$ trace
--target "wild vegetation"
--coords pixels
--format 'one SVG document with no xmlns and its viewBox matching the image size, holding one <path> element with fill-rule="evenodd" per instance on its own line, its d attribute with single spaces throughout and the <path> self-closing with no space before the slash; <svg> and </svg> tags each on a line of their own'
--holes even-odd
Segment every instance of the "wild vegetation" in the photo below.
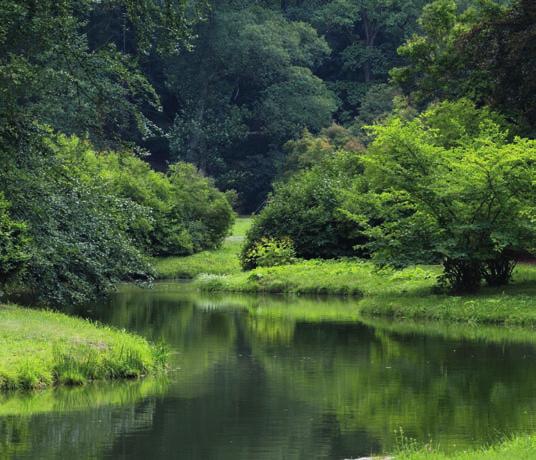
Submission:
<svg viewBox="0 0 536 460">
<path fill-rule="evenodd" d="M 109 294 L 121 281 L 150 284 L 154 279 L 189 278 L 200 290 L 354 296 L 361 299 L 355 313 L 365 318 L 381 317 L 518 325 L 536 325 L 536 269 L 531 263 L 536 254 L 536 8 L 534 0 L 103 0 L 3 0 L 0 5 L 0 297 L 17 296 L 39 306 L 75 308 Z M 33 389 L 51 385 L 143 376 L 164 367 L 164 352 L 140 338 L 51 312 L 0 306 L 0 389 Z M 507 442 L 481 455 L 525 455 L 534 442 L 529 436 Z M 400 453 L 400 459 L 443 454 L 409 449 Z M 254 219 L 236 219 L 236 213 L 254 214 Z"/>
<path fill-rule="evenodd" d="M 5 223 L 6 259 L 5 269 L 10 275 L 6 289 L 27 291 L 39 302 L 60 305 L 88 301 L 108 291 L 120 280 L 150 281 L 154 273 L 147 256 L 158 255 L 188 254 L 220 245 L 234 219 L 233 211 L 226 197 L 214 188 L 211 182 L 197 173 L 190 164 L 177 164 L 172 166 L 167 174 L 155 172 L 142 160 L 126 152 L 97 154 L 88 142 L 72 137 L 44 137 L 41 142 L 42 149 L 33 152 L 35 163 L 25 169 L 8 170 L 2 182 L 6 197 L 10 202 L 9 213 L 16 221 Z"/>
<path fill-rule="evenodd" d="M 536 449 L 536 439 L 532 436 L 517 436 L 492 446 L 479 449 L 467 450 L 461 452 L 446 454 L 437 449 L 431 448 L 425 448 L 411 447 L 404 449 L 397 453 L 396 458 L 403 460 L 501 460 L 506 460 L 514 458 L 519 459 L 530 459 L 533 455 L 534 449 Z"/>
<path fill-rule="evenodd" d="M 3 71 L 0 123 L 3 226 L 2 257 L 6 261 L 1 289 L 28 290 L 40 301 L 52 304 L 83 302 L 111 289 L 119 280 L 149 280 L 154 275 L 147 256 L 180 256 L 219 248 L 233 221 L 231 205 L 249 211 L 262 208 L 242 250 L 242 263 L 245 269 L 302 258 L 370 257 L 377 264 L 398 267 L 424 262 L 443 264 L 442 286 L 453 291 L 476 291 L 482 283 L 507 284 L 518 256 L 533 251 L 533 212 L 531 83 L 522 78 L 530 72 L 532 33 L 529 24 L 534 12 L 530 2 L 430 0 L 275 2 L 169 2 L 112 0 L 104 2 L 63 1 L 59 2 L 4 2 L 0 11 L 0 64 Z M 506 65 L 491 51 L 481 52 L 487 40 L 496 43 L 516 66 L 516 85 L 503 84 Z M 153 171 L 142 156 L 149 153 L 148 162 L 165 172 Z M 273 193 L 265 201 L 273 180 Z"/>
<path fill-rule="evenodd" d="M 174 53 L 189 46 L 193 25 L 203 14 L 203 4 L 189 7 L 175 3 L 165 8 L 158 2 L 90 2 L 67 0 L 59 2 L 7 1 L 0 8 L 0 60 L 1 76 L 0 130 L 1 256 L 1 291 L 22 291 L 38 302 L 56 306 L 89 301 L 107 292 L 122 280 L 150 281 L 154 273 L 147 257 L 151 255 L 187 254 L 219 246 L 233 221 L 233 212 L 227 198 L 190 165 L 174 163 L 166 174 L 154 172 L 140 157 L 141 149 L 134 145 L 150 131 L 152 124 L 144 114 L 145 109 L 158 110 L 158 98 L 136 59 L 147 54 Z M 92 21 L 105 21 L 119 11 L 124 21 L 122 48 L 99 27 L 90 26 Z"/>
<path fill-rule="evenodd" d="M 264 237 L 289 238 L 299 256 L 332 258 L 351 254 L 369 258 L 377 265 L 398 268 L 419 264 L 440 264 L 444 267 L 438 283 L 454 293 L 477 292 L 483 280 L 490 286 L 507 285 L 519 256 L 533 253 L 535 246 L 535 172 L 536 144 L 531 140 L 513 136 L 502 116 L 485 108 L 478 108 L 468 99 L 434 104 L 416 118 L 396 113 L 383 123 L 369 128 L 371 140 L 366 152 L 331 151 L 321 160 L 277 186 L 267 205 L 255 220 L 242 254 L 243 268 L 250 269 L 256 266 L 247 257 L 248 251 Z M 316 155 L 314 142 L 310 153 Z"/>
</svg>

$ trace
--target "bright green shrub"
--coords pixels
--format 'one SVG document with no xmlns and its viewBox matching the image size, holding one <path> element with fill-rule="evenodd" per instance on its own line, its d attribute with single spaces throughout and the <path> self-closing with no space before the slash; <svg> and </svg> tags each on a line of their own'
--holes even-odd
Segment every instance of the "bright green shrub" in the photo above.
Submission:
<svg viewBox="0 0 536 460">
<path fill-rule="evenodd" d="M 536 141 L 518 138 L 509 143 L 508 134 L 486 109 L 478 109 L 465 101 L 440 103 L 410 122 L 395 117 L 384 125 L 372 128 L 375 138 L 364 159 L 366 188 L 361 194 L 349 194 L 345 207 L 368 238 L 367 247 L 379 265 L 406 266 L 421 263 L 443 263 L 442 282 L 454 291 L 469 292 L 477 290 L 484 278 L 490 285 L 508 284 L 516 261 L 516 252 L 536 252 Z"/>
<path fill-rule="evenodd" d="M 339 210 L 344 198 L 341 191 L 349 187 L 353 176 L 361 174 L 361 163 L 359 154 L 340 152 L 333 153 L 318 164 L 306 170 L 298 172 L 287 180 L 275 184 L 273 193 L 269 198 L 265 207 L 255 219 L 253 225 L 249 231 L 242 252 L 243 267 L 248 270 L 256 266 L 247 260 L 247 254 L 263 237 L 280 239 L 286 237 L 291 239 L 294 245 L 297 257 L 308 259 L 315 258 L 333 258 L 343 256 L 355 255 L 354 246 L 361 242 L 352 221 L 345 217 Z"/>
<path fill-rule="evenodd" d="M 91 145 L 76 138 L 62 138 L 56 142 L 56 149 L 87 183 L 97 183 L 115 196 L 128 200 L 139 207 L 140 212 L 132 214 L 128 222 L 128 232 L 138 247 L 153 255 L 188 255 L 202 250 L 215 248 L 221 243 L 227 234 L 234 220 L 234 214 L 231 206 L 225 195 L 217 190 L 210 179 L 204 178 L 193 165 L 182 163 L 172 165 L 167 174 L 154 171 L 146 162 L 128 152 L 108 152 L 101 154 L 94 151 Z"/>
<path fill-rule="evenodd" d="M 252 246 L 241 258 L 241 262 L 244 267 L 270 267 L 290 264 L 296 262 L 296 254 L 292 240 L 288 237 L 279 239 L 263 237 Z"/>
</svg>

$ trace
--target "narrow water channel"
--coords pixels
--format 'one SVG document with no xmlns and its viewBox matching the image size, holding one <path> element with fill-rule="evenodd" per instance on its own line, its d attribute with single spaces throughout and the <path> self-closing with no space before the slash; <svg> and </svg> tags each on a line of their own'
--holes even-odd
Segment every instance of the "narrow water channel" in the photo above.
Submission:
<svg viewBox="0 0 536 460">
<path fill-rule="evenodd" d="M 536 332 L 462 326 L 446 326 L 359 320 L 355 301 L 274 297 L 221 296 L 195 293 L 185 284 L 161 284 L 150 290 L 126 286 L 106 303 L 72 313 L 139 333 L 154 341 L 164 340 L 172 350 L 172 370 L 166 378 L 53 390 L 30 394 L 8 394 L 0 397 L 0 458 L 32 459 L 72 458 L 147 459 L 345 459 L 393 450 L 402 434 L 423 443 L 431 440 L 448 451 L 490 443 L 512 433 L 536 432 Z"/>
</svg>

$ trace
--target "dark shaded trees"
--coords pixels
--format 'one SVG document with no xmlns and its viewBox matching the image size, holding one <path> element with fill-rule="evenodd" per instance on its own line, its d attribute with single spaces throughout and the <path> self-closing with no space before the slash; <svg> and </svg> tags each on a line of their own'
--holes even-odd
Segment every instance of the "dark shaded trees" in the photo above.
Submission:
<svg viewBox="0 0 536 460">
<path fill-rule="evenodd" d="M 138 56 L 172 41 L 175 47 L 187 40 L 191 30 L 188 20 L 184 17 L 186 8 L 183 2 L 167 2 L 163 5 L 153 0 L 134 2 L 127 0 L 110 0 L 103 2 L 89 2 L 84 0 L 38 1 L 27 0 L 21 1 L 5 0 L 0 7 L 0 123 L 3 131 L 0 135 L 16 135 L 13 129 L 23 129 L 25 124 L 36 122 L 49 125 L 55 129 L 70 134 L 87 135 L 98 145 L 116 145 L 120 143 L 132 143 L 150 131 L 150 123 L 144 113 L 146 107 L 158 108 L 158 97 L 138 66 Z M 135 26 L 135 54 L 126 53 L 113 39 L 118 35 L 95 37 L 95 30 L 101 25 L 89 22 L 96 12 L 108 8 L 120 10 L 124 21 Z"/>
<path fill-rule="evenodd" d="M 178 105 L 177 115 L 168 136 L 173 157 L 191 162 L 210 175 L 216 177 L 218 185 L 226 189 L 234 188 L 241 193 L 244 207 L 250 210 L 257 206 L 269 189 L 282 144 L 306 128 L 316 131 L 330 123 L 332 113 L 336 108 L 335 100 L 322 81 L 311 72 L 329 53 L 329 47 L 308 24 L 288 20 L 279 11 L 241 2 L 222 2 L 214 5 L 208 21 L 198 29 L 199 38 L 193 51 L 177 57 L 167 64 L 168 90 L 173 93 Z"/>
<path fill-rule="evenodd" d="M 77 167 L 58 143 L 57 132 L 87 137 L 98 147 L 132 146 L 152 128 L 146 114 L 147 107 L 158 109 L 158 96 L 138 66 L 142 54 L 164 52 L 164 45 L 172 45 L 174 52 L 190 40 L 191 22 L 198 14 L 183 2 L 113 0 L 100 2 L 82 0 L 40 1 L 27 0 L 19 1 L 5 0 L 0 6 L 0 193 L 10 204 L 1 203 L 1 229 L 2 285 L 12 273 L 17 272 L 16 281 L 40 301 L 57 304 L 83 302 L 106 292 L 121 280 L 148 280 L 152 272 L 141 247 L 136 247 L 129 231 L 130 222 L 149 218 L 147 209 L 105 187 L 98 177 Z M 104 35 L 97 39 L 90 20 L 98 9 L 120 10 L 124 21 L 133 30 L 132 50 L 119 46 L 112 37 Z"/>
<path fill-rule="evenodd" d="M 390 74 L 411 98 L 413 103 L 422 109 L 432 101 L 467 97 L 480 105 L 488 105 L 505 114 L 515 126 L 516 132 L 525 135 L 534 136 L 536 132 L 535 93 L 534 79 L 529 77 L 535 72 L 536 52 L 534 24 L 536 20 L 536 7 L 532 1 L 517 0 L 509 7 L 510 2 L 495 0 L 468 3 L 467 8 L 462 8 L 453 0 L 435 0 L 425 7 L 420 19 L 421 33 L 413 36 L 399 49 L 400 54 L 408 60 L 408 65 L 393 69 Z"/>
</svg>

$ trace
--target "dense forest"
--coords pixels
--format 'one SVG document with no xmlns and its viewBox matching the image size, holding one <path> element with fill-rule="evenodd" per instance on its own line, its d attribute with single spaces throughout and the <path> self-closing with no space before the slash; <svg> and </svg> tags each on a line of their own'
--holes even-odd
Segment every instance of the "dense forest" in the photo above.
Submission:
<svg viewBox="0 0 536 460">
<path fill-rule="evenodd" d="M 536 101 L 536 4 L 531 0 L 187 0 L 38 0 L 3 0 L 0 11 L 0 289 L 29 291 L 44 303 L 86 302 L 121 280 L 150 281 L 153 275 L 151 257 L 187 254 L 218 247 L 227 235 L 236 213 L 260 212 L 241 254 L 244 268 L 255 268 L 260 250 L 301 258 L 356 256 L 371 258 L 379 265 L 444 264 L 443 284 L 456 290 L 476 290 L 483 279 L 491 285 L 508 283 L 518 254 L 532 253 L 536 246 L 535 209 Z"/>
</svg>

